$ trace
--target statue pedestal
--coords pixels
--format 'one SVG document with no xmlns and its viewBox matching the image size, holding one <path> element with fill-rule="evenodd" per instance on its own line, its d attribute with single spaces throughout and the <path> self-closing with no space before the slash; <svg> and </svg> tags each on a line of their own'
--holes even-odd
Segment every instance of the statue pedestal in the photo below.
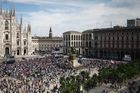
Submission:
<svg viewBox="0 0 140 93">
<path fill-rule="evenodd" d="M 69 59 L 70 62 L 73 67 L 78 67 L 82 66 L 79 62 L 78 64 L 78 59 L 76 58 L 76 54 L 70 54 Z"/>
<path fill-rule="evenodd" d="M 80 67 L 81 66 L 80 62 L 79 64 L 77 59 L 73 60 L 71 60 L 72 66 L 75 67 Z"/>
</svg>

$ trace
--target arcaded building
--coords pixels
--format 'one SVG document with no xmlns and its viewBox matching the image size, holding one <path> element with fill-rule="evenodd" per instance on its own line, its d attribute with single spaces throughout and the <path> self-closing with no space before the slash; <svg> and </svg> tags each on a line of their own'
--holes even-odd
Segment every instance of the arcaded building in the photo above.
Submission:
<svg viewBox="0 0 140 93">
<path fill-rule="evenodd" d="M 32 41 L 31 30 L 31 26 L 30 24 L 26 25 L 23 25 L 22 21 L 22 17 L 20 20 L 20 22 L 17 21 L 16 16 L 16 12 L 15 8 L 14 8 L 10 10 L 5 10 L 2 8 L 0 8 L 0 56 L 3 57 L 5 55 L 10 55 L 8 54 L 13 55 L 30 55 L 32 52 Z"/>
<path fill-rule="evenodd" d="M 64 54 L 70 54 L 71 52 L 71 48 L 75 48 L 76 49 L 76 53 L 77 55 L 81 55 L 82 53 L 82 36 L 81 38 L 82 33 L 77 31 L 66 31 L 68 32 L 64 32 L 63 35 L 63 45 L 64 43 L 63 50 L 64 48 L 63 52 L 64 50 Z"/>
</svg>

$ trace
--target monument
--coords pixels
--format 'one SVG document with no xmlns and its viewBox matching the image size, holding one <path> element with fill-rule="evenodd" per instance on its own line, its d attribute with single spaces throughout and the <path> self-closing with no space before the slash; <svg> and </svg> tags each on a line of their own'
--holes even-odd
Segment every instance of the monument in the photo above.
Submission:
<svg viewBox="0 0 140 93">
<path fill-rule="evenodd" d="M 78 59 L 76 57 L 76 49 L 75 48 L 71 48 L 71 54 L 69 55 L 69 59 L 70 63 L 73 67 L 77 67 L 82 66 L 79 62 L 78 64 Z"/>
</svg>

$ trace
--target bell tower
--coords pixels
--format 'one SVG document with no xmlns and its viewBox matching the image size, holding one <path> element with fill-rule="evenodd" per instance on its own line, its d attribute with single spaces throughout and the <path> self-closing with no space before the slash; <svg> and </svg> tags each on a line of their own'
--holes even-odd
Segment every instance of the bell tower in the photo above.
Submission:
<svg viewBox="0 0 140 93">
<path fill-rule="evenodd" d="M 52 30 L 50 26 L 49 34 L 49 38 L 52 38 Z"/>
</svg>

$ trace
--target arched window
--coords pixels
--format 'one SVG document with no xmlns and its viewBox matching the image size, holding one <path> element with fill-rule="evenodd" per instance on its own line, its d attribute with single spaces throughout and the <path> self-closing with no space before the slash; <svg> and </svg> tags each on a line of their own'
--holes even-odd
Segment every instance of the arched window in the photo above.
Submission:
<svg viewBox="0 0 140 93">
<path fill-rule="evenodd" d="M 6 47 L 5 50 L 5 55 L 9 55 L 9 47 Z"/>
<path fill-rule="evenodd" d="M 9 28 L 9 23 L 6 19 L 5 24 L 5 30 L 8 30 Z"/>
</svg>

